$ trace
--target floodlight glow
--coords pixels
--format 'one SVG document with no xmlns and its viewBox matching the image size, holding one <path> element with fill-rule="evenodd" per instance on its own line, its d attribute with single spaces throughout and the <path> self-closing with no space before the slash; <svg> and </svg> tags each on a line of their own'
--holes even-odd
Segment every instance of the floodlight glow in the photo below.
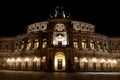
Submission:
<svg viewBox="0 0 120 80">
<path fill-rule="evenodd" d="M 16 61 L 18 62 L 21 62 L 21 59 L 19 58 L 18 57 Z"/>
<path fill-rule="evenodd" d="M 29 60 L 29 58 L 25 58 L 25 60 L 23 61 L 28 62 Z"/>
<path fill-rule="evenodd" d="M 93 57 L 92 62 L 97 62 L 96 58 L 94 58 Z"/>
<path fill-rule="evenodd" d="M 106 61 L 106 60 L 102 58 L 100 62 L 101 63 L 107 62 Z"/>
<path fill-rule="evenodd" d="M 39 60 L 37 57 L 34 57 L 33 62 L 35 62 Z"/>
</svg>

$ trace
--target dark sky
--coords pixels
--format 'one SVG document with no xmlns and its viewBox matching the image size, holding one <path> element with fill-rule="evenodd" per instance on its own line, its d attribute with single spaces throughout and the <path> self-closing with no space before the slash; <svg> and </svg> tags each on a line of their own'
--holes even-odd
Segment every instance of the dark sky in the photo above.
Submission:
<svg viewBox="0 0 120 80">
<path fill-rule="evenodd" d="M 27 32 L 27 28 L 26 26 L 35 22 L 38 22 L 43 20 L 47 20 L 47 18 L 50 12 L 54 10 L 57 5 L 62 5 L 65 9 L 66 11 L 70 12 L 74 20 L 75 18 L 76 20 L 90 23 L 96 25 L 96 33 L 100 33 L 108 36 L 119 37 L 120 37 L 120 29 L 119 31 L 120 24 L 119 26 L 120 20 L 120 7 L 119 9 L 120 5 L 119 2 L 112 1 L 107 0 L 108 1 L 104 2 L 105 0 L 97 0 L 93 2 L 92 0 L 83 0 L 85 1 L 79 0 L 39 0 L 39 2 L 34 0 L 35 1 L 32 1 L 28 0 L 27 2 L 20 0 L 13 1 L 9 0 L 8 1 L 0 2 L 0 24 L 1 22 L 0 29 L 0 36 L 3 36 L 8 37 L 15 36 L 21 34 L 23 34 Z"/>
</svg>

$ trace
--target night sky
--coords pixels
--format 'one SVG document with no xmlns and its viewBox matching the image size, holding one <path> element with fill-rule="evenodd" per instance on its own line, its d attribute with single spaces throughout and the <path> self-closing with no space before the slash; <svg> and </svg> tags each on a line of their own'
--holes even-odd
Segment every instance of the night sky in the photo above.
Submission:
<svg viewBox="0 0 120 80">
<path fill-rule="evenodd" d="M 120 22 L 120 7 L 119 2 L 111 1 L 105 2 L 101 0 L 97 0 L 94 2 L 91 0 L 86 1 L 76 0 L 39 0 L 39 2 L 34 0 L 34 2 L 28 0 L 28 2 L 23 2 L 26 0 L 22 1 L 20 0 L 12 1 L 12 3 L 11 0 L 9 1 L 0 2 L 0 37 L 9 37 L 18 35 L 27 33 L 27 25 L 37 22 L 47 20 L 47 18 L 50 12 L 54 10 L 57 5 L 62 5 L 66 11 L 71 13 L 73 19 L 76 20 L 90 23 L 95 25 L 96 26 L 95 31 L 96 29 L 96 33 L 104 34 L 104 35 L 112 37 L 120 37 L 120 28 L 119 30 L 120 24 L 119 26 Z"/>
</svg>

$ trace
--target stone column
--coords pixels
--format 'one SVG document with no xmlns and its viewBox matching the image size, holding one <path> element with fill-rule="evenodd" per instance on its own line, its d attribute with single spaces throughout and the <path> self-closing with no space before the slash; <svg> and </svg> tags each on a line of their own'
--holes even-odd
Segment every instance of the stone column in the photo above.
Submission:
<svg viewBox="0 0 120 80">
<path fill-rule="evenodd" d="M 79 37 L 79 40 L 78 45 L 79 49 L 82 49 L 82 44 L 81 37 Z"/>
<path fill-rule="evenodd" d="M 90 38 L 88 36 L 87 41 L 87 48 L 90 49 Z"/>
<path fill-rule="evenodd" d="M 34 49 L 34 45 L 35 39 L 31 38 L 30 41 L 31 41 L 31 45 L 30 50 Z"/>
</svg>

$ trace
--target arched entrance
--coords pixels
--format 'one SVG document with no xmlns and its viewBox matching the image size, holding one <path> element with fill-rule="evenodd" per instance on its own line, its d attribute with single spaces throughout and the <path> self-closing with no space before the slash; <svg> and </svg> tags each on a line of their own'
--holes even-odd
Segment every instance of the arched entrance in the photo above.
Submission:
<svg viewBox="0 0 120 80">
<path fill-rule="evenodd" d="M 63 52 L 58 52 L 55 54 L 54 63 L 54 70 L 58 71 L 65 70 L 65 56 Z"/>
</svg>

